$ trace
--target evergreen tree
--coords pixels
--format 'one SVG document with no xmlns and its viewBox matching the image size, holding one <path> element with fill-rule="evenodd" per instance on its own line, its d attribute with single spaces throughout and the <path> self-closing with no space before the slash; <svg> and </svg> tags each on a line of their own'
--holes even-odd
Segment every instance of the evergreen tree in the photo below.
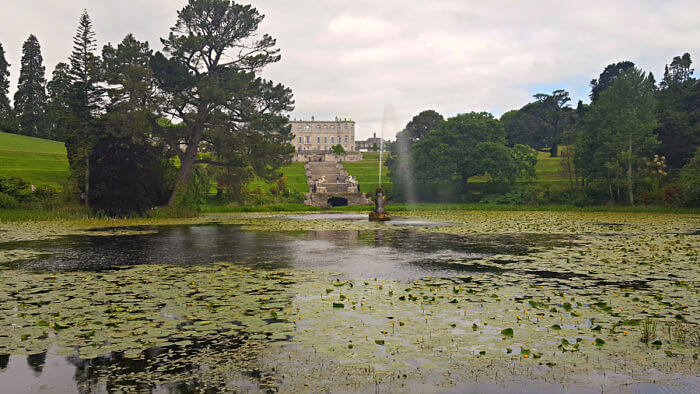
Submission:
<svg viewBox="0 0 700 394">
<path fill-rule="evenodd" d="M 70 66 L 66 63 L 60 62 L 56 66 L 52 75 L 52 79 L 47 85 L 49 100 L 47 108 L 47 112 L 50 122 L 50 134 L 48 138 L 59 141 L 65 141 L 71 128 L 71 124 L 75 123 L 70 108 L 71 87 Z"/>
<path fill-rule="evenodd" d="M 604 71 L 600 74 L 598 79 L 594 79 L 590 82 L 591 90 L 590 98 L 592 102 L 597 101 L 600 95 L 606 88 L 610 86 L 621 73 L 634 67 L 634 63 L 630 61 L 621 61 L 623 62 L 613 63 L 605 67 Z"/>
<path fill-rule="evenodd" d="M 103 89 L 99 86 L 100 78 L 100 59 L 95 53 L 97 48 L 96 43 L 95 34 L 92 26 L 92 22 L 86 10 L 83 13 L 80 17 L 77 32 L 73 40 L 73 50 L 69 59 L 71 67 L 70 72 L 72 81 L 73 99 L 74 101 L 73 110 L 78 118 L 87 122 L 100 112 L 103 95 Z"/>
<path fill-rule="evenodd" d="M 666 163 L 670 169 L 680 169 L 694 156 L 700 144 L 700 84 L 697 79 L 693 78 L 692 60 L 689 54 L 685 53 L 681 56 L 674 57 L 671 63 L 666 66 L 664 76 L 656 95 L 658 103 L 657 114 L 660 124 L 656 131 L 661 141 L 659 153 L 666 157 Z"/>
<path fill-rule="evenodd" d="M 103 119 L 110 134 L 116 137 L 128 137 L 136 141 L 144 141 L 153 135 L 153 126 L 156 120 L 155 95 L 155 83 L 150 65 L 152 53 L 147 42 L 139 42 L 132 34 L 128 34 L 116 48 L 109 44 L 103 47 L 102 61 L 105 80 L 110 87 L 107 90 L 108 101 Z"/>
<path fill-rule="evenodd" d="M 576 152 L 577 167 L 587 172 L 590 177 L 606 177 L 611 197 L 613 197 L 613 184 L 618 190 L 618 199 L 620 199 L 619 186 L 626 186 L 629 205 L 634 205 L 635 169 L 643 157 L 651 153 L 659 143 L 653 131 L 656 126 L 655 102 L 653 81 L 643 71 L 633 68 L 622 72 L 591 106 L 590 110 L 586 115 L 584 129 L 577 144 Z"/>
<path fill-rule="evenodd" d="M 14 96 L 15 108 L 19 125 L 19 133 L 26 135 L 45 138 L 47 134 L 46 129 L 47 126 L 46 122 L 45 109 L 47 101 L 45 87 L 46 83 L 45 74 L 45 69 L 39 43 L 36 37 L 32 33 L 23 45 L 20 74 L 17 91 Z"/>
<path fill-rule="evenodd" d="M 14 131 L 14 127 L 12 127 L 13 114 L 9 99 L 9 88 L 10 84 L 9 79 L 10 74 L 8 69 L 10 65 L 5 58 L 5 50 L 0 42 L 0 131 L 5 131 L 7 132 Z"/>
<path fill-rule="evenodd" d="M 103 89 L 99 86 L 100 78 L 100 60 L 95 54 L 96 42 L 91 20 L 86 9 L 80 17 L 77 32 L 73 39 L 74 46 L 70 59 L 70 73 L 71 81 L 70 96 L 68 104 L 73 122 L 70 133 L 66 139 L 66 146 L 72 179 L 81 192 L 84 203 L 89 207 L 89 155 L 96 138 L 94 134 L 95 124 L 95 116 L 99 114 L 101 108 Z"/>
<path fill-rule="evenodd" d="M 292 137 L 285 112 L 293 110 L 291 89 L 261 78 L 259 74 L 265 66 L 278 61 L 280 57 L 275 40 L 267 34 L 259 36 L 256 32 L 263 17 L 255 8 L 228 0 L 189 0 L 187 5 L 179 11 L 177 21 L 168 38 L 162 40 L 165 54 L 156 53 L 151 62 L 160 93 L 164 99 L 163 111 L 183 124 L 176 135 L 163 130 L 163 135 L 171 148 L 178 156 L 181 162 L 176 186 L 169 201 L 170 206 L 187 193 L 191 174 L 198 163 L 225 168 L 252 168 L 258 176 L 270 179 L 281 176 L 274 170 L 289 162 L 294 148 L 288 143 Z M 213 154 L 211 160 L 197 157 L 203 148 Z"/>
</svg>

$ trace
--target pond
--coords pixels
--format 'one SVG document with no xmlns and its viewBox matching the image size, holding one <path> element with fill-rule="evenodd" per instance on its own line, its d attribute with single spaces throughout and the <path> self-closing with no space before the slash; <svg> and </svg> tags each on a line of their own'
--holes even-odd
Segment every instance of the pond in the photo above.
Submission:
<svg viewBox="0 0 700 394">
<path fill-rule="evenodd" d="M 0 224 L 0 311 L 0 387 L 6 392 L 123 391 L 175 392 L 214 391 L 424 391 L 537 392 L 627 390 L 646 392 L 695 392 L 698 386 L 699 286 L 697 216 L 540 213 L 461 213 L 423 212 L 385 224 L 368 224 L 365 215 L 347 214 L 271 215 L 220 215 L 182 224 L 138 223 L 121 227 L 106 223 Z M 593 378 L 597 386 L 581 386 Z"/>
</svg>

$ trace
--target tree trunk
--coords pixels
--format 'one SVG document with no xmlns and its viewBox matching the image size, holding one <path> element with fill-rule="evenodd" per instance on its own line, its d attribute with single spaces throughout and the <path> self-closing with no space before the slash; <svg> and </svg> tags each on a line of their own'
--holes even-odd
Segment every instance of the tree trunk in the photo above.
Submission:
<svg viewBox="0 0 700 394">
<path fill-rule="evenodd" d="M 180 156 L 180 167 L 177 181 L 169 200 L 168 207 L 172 208 L 174 207 L 178 196 L 186 191 L 189 183 L 189 179 L 193 170 L 200 141 L 202 136 L 202 131 L 197 131 L 188 145 L 184 155 Z"/>
<path fill-rule="evenodd" d="M 630 205 L 634 205 L 633 191 L 632 172 L 632 141 L 631 136 L 628 141 L 628 167 L 627 171 L 628 185 L 629 201 Z"/>
<path fill-rule="evenodd" d="M 550 149 L 550 157 L 557 157 L 558 153 L 558 143 L 552 143 L 552 145 Z"/>
<path fill-rule="evenodd" d="M 89 155 L 89 150 L 86 150 L 85 155 L 85 179 L 84 183 L 85 203 L 86 208 L 90 208 L 90 203 L 89 194 L 90 190 L 89 185 L 90 172 Z"/>
<path fill-rule="evenodd" d="M 567 150 L 566 159 L 567 169 L 569 177 L 569 179 L 570 191 L 573 192 L 574 188 L 573 183 L 573 179 L 571 158 L 569 153 Z"/>
</svg>

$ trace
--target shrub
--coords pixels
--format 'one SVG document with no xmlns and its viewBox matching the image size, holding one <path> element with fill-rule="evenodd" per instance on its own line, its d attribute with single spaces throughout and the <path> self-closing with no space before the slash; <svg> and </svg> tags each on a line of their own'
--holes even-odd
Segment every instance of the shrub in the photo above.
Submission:
<svg viewBox="0 0 700 394">
<path fill-rule="evenodd" d="M 0 209 L 10 209 L 17 208 L 19 205 L 18 201 L 12 196 L 8 194 L 1 192 L 0 193 Z"/>
<path fill-rule="evenodd" d="M 147 143 L 135 142 L 130 138 L 120 138 L 108 136 L 100 139 L 93 148 L 90 158 L 90 207 L 109 216 L 123 216 L 135 213 L 142 214 L 154 207 L 166 203 L 169 196 L 167 174 L 173 166 L 168 163 L 161 148 Z"/>
</svg>

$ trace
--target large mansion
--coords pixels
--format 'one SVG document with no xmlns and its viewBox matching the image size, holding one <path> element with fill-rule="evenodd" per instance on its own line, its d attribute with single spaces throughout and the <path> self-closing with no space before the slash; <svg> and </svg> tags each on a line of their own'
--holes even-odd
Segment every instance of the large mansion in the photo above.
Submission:
<svg viewBox="0 0 700 394">
<path fill-rule="evenodd" d="M 290 121 L 291 129 L 294 136 L 292 144 L 297 152 L 307 151 L 324 152 L 328 152 L 332 151 L 332 146 L 339 144 L 348 152 L 355 150 L 355 122 L 348 117 L 337 117 L 332 121 L 316 121 L 313 116 L 310 121 L 298 120 Z"/>
</svg>

